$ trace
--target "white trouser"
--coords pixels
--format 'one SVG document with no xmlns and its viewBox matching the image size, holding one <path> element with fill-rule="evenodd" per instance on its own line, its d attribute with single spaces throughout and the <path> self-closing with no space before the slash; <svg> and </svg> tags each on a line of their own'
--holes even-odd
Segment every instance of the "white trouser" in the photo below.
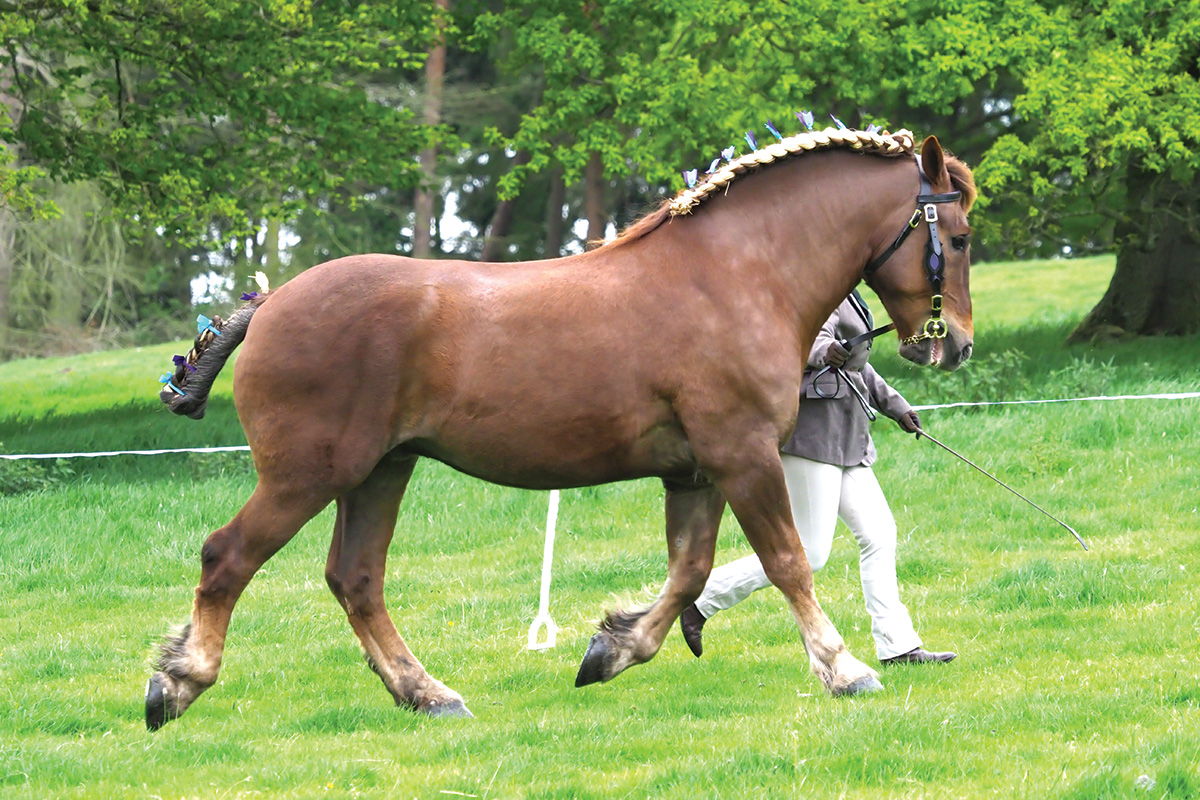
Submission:
<svg viewBox="0 0 1200 800">
<path fill-rule="evenodd" d="M 872 630 L 879 660 L 908 652 L 921 645 L 908 611 L 899 597 L 896 573 L 896 523 L 881 489 L 870 467 L 859 466 L 846 468 L 783 454 L 782 461 L 795 524 L 812 570 L 820 570 L 828 561 L 838 517 L 842 520 L 854 535 L 860 547 L 860 573 L 866 609 L 872 620 Z M 696 605 L 705 618 L 729 608 L 770 583 L 756 555 L 750 555 L 713 570 Z"/>
</svg>

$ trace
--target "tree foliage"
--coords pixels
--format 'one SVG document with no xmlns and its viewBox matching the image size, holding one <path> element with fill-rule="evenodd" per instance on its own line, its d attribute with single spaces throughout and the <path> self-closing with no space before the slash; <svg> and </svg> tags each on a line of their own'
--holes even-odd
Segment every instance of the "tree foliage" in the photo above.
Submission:
<svg viewBox="0 0 1200 800">
<path fill-rule="evenodd" d="M 503 258 L 545 257 L 582 244 L 577 225 L 603 190 L 606 218 L 621 226 L 681 184 L 680 170 L 705 167 L 728 144 L 744 153 L 747 129 L 766 142 L 768 118 L 785 134 L 799 129 L 793 111 L 812 108 L 825 125 L 831 113 L 853 127 L 874 123 L 933 134 L 975 167 L 984 194 L 974 214 L 976 257 L 995 258 L 1118 249 L 1118 272 L 1173 259 L 1136 303 L 1126 283 L 1116 282 L 1104 322 L 1127 330 L 1188 331 L 1200 322 L 1147 326 L 1146 319 L 1179 319 L 1187 302 L 1200 309 L 1200 265 L 1185 254 L 1200 241 L 1196 174 L 1200 150 L 1200 0 L 1121 0 L 1079 4 L 1059 0 L 864 2 L 760 0 L 455 0 L 444 15 L 434 0 L 316 2 L 311 0 L 0 0 L 0 86 L 9 114 L 0 109 L 0 194 L 8 211 L 53 211 L 45 187 L 88 180 L 110 200 L 127 238 L 140 233 L 145 243 L 126 247 L 128 296 L 161 309 L 187 302 L 189 279 L 210 271 L 231 275 L 264 266 L 280 280 L 317 261 L 355 251 L 412 252 L 418 152 L 437 144 L 439 162 L 422 183 L 455 211 L 454 227 L 433 226 L 434 253 L 478 257 L 484 250 Z M 440 125 L 422 125 L 421 65 L 440 29 L 447 47 Z M 0 266 L 0 297 L 27 302 L 29 280 Z M 42 302 L 60 304 L 50 287 Z"/>
<path fill-rule="evenodd" d="M 13 76 L 12 87 L 24 108 L 14 134 L 28 158 L 62 181 L 95 180 L 117 203 L 121 211 L 148 227 L 164 227 L 183 235 L 201 235 L 217 219 L 245 232 L 264 216 L 291 212 L 323 195 L 346 195 L 354 182 L 399 186 L 412 184 L 416 153 L 432 134 L 415 123 L 409 107 L 372 94 L 365 76 L 394 75 L 417 68 L 432 28 L 432 3 L 414 0 L 391 3 L 243 0 L 125 0 L 108 4 L 75 0 L 34 0 L 0 7 L 1 66 Z M 12 55 L 19 52 L 36 67 L 26 68 Z"/>
<path fill-rule="evenodd" d="M 1022 133 L 999 136 L 980 165 L 979 176 L 983 191 L 996 200 L 1025 200 L 1028 234 L 1067 250 L 1115 247 L 1118 252 L 1118 269 L 1108 294 L 1077 333 L 1084 338 L 1104 332 L 1181 333 L 1200 331 L 1200 181 L 1200 1 L 1112 0 L 1097 4 L 1035 3 L 1023 10 L 1031 32 L 1013 47 L 1012 64 L 1024 87 L 1014 98 L 1014 113 L 1035 122 Z"/>
</svg>

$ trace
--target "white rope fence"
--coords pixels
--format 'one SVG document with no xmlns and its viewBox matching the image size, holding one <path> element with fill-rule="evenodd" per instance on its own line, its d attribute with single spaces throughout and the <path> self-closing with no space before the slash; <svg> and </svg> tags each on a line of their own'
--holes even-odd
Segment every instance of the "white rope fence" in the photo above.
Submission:
<svg viewBox="0 0 1200 800">
<path fill-rule="evenodd" d="M 220 452 L 249 451 L 249 446 L 236 446 L 185 448 L 146 450 L 130 450 L 66 453 L 40 454 L 22 454 L 16 455 L 0 454 L 0 459 L 11 460 L 40 459 L 92 458 L 125 455 L 133 455 L 142 456 L 181 453 L 203 453 Z"/>
<path fill-rule="evenodd" d="M 912 409 L 919 411 L 956 408 L 1066 403 L 1104 401 L 1156 400 L 1180 400 L 1200 398 L 1200 391 L 1176 393 L 1162 393 L 1138 395 L 1094 396 L 1074 398 L 965 402 L 940 404 L 916 405 Z M 145 456 L 182 453 L 205 453 L 249 451 L 249 446 L 236 446 L 183 448 L 140 450 L 130 450 L 36 454 L 0 454 L 0 460 L 66 459 L 73 458 L 93 458 L 126 455 Z M 553 527 L 553 520 L 548 520 L 548 531 Z"/>
<path fill-rule="evenodd" d="M 558 628 L 549 612 L 549 596 L 552 573 L 553 548 L 560 497 L 559 490 L 551 490 L 549 497 L 538 612 L 529 629 L 527 639 L 527 650 L 551 649 L 555 646 Z M 1155 400 L 1183 400 L 1200 398 L 1200 391 L 1192 392 L 1134 395 L 1094 396 L 1075 398 L 1003 401 L 962 402 L 913 406 L 914 410 L 921 411 L 956 408 L 1108 401 Z M 0 460 L 15 460 L 90 458 L 126 455 L 145 456 L 182 453 L 207 453 L 249 451 L 249 446 L 227 446 L 223 447 L 210 447 L 41 454 L 0 454 Z M 544 639 L 537 635 L 544 628 L 546 634 Z"/>
<path fill-rule="evenodd" d="M 1099 401 L 1112 401 L 1158 399 L 1191 399 L 1200 398 L 1200 392 L 1185 392 L 1183 393 L 1168 393 L 1137 395 L 1094 396 L 1075 398 L 1028 400 L 1002 401 L 961 402 L 942 404 L 912 406 L 917 411 L 940 409 L 968 407 L 1065 403 Z"/>
</svg>

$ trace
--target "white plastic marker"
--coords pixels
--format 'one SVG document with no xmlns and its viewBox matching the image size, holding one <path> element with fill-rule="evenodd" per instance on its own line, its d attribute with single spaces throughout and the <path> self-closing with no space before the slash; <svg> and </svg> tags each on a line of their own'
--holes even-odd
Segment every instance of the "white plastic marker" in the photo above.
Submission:
<svg viewBox="0 0 1200 800">
<path fill-rule="evenodd" d="M 554 648 L 558 629 L 549 612 L 549 597 L 552 569 L 553 548 L 556 522 L 560 498 L 559 490 L 551 490 L 549 499 L 540 594 L 539 610 L 529 629 L 527 647 L 530 651 Z M 545 641 L 539 641 L 538 632 L 544 625 L 546 632 Z"/>
</svg>

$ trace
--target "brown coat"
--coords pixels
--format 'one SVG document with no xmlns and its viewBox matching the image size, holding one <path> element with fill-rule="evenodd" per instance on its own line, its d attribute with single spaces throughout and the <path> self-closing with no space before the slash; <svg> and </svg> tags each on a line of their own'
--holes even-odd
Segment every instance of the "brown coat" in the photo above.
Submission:
<svg viewBox="0 0 1200 800">
<path fill-rule="evenodd" d="M 859 401 L 844 380 L 835 382 L 833 372 L 824 375 L 820 382 L 821 397 L 813 386 L 814 377 L 822 368 L 826 352 L 834 340 L 843 341 L 871 330 L 874 324 L 869 310 L 859 297 L 852 295 L 842 302 L 820 329 L 810 354 L 803 379 L 800 406 L 794 431 L 782 450 L 786 454 L 840 466 L 870 466 L 876 460 L 876 451 L 869 433 L 869 421 Z M 884 381 L 868 363 L 870 341 L 855 347 L 842 370 L 867 401 L 886 416 L 897 419 L 912 408 L 910 404 Z"/>
</svg>

